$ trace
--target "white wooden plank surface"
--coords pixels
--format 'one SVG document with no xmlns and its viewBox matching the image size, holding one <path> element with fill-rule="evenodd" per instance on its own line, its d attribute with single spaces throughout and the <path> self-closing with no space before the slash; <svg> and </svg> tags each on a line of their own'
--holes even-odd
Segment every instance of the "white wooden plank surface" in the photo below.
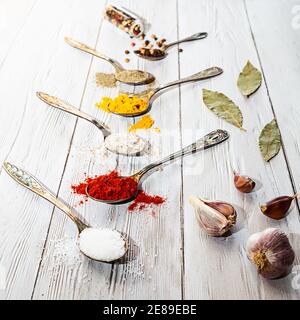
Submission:
<svg viewBox="0 0 300 320">
<path fill-rule="evenodd" d="M 110 24 L 102 21 L 102 13 L 106 0 L 82 1 L 59 0 L 38 2 L 26 0 L 21 5 L 15 1 L 0 2 L 0 10 L 5 7 L 7 32 L 1 33 L 4 37 L 0 45 L 0 163 L 6 159 L 21 165 L 36 175 L 91 223 L 127 231 L 136 243 L 137 256 L 132 252 L 132 260 L 126 265 L 110 265 L 91 262 L 79 255 L 75 242 L 77 231 L 72 222 L 47 203 L 24 190 L 0 171 L 0 265 L 7 269 L 7 286 L 5 291 L 0 291 L 0 298 L 13 299 L 216 299 L 299 299 L 299 292 L 291 287 L 292 275 L 278 281 L 267 281 L 258 276 L 245 256 L 244 247 L 248 235 L 270 226 L 278 226 L 290 234 L 299 258 L 299 211 L 296 205 L 287 219 L 279 222 L 269 220 L 260 214 L 258 204 L 280 194 L 292 194 L 299 186 L 297 119 L 299 50 L 299 30 L 292 28 L 292 7 L 298 3 L 294 0 L 250 1 L 234 0 L 194 0 L 187 2 L 182 0 L 152 1 L 114 1 L 138 13 L 151 23 L 149 34 L 154 33 L 171 41 L 199 31 L 207 31 L 210 37 L 199 42 L 180 45 L 184 50 L 179 56 L 176 48 L 171 50 L 167 60 L 155 63 L 140 60 L 130 55 L 131 62 L 125 66 L 150 70 L 161 83 L 191 74 L 209 66 L 218 65 L 224 69 L 224 74 L 218 78 L 171 91 L 157 101 L 151 113 L 162 133 L 148 133 L 155 146 L 154 155 L 132 159 L 101 155 L 98 148 L 102 141 L 101 133 L 90 124 L 50 108 L 35 98 L 35 91 L 43 90 L 65 99 L 108 124 L 115 131 L 126 130 L 131 120 L 105 114 L 93 106 L 103 96 L 115 96 L 119 89 L 101 89 L 96 87 L 94 79 L 96 71 L 113 71 L 110 65 L 67 46 L 62 39 L 66 34 L 82 41 L 123 62 L 130 40 L 127 36 Z M 144 186 L 149 193 L 166 195 L 168 200 L 156 217 L 144 213 L 131 215 L 126 212 L 127 205 L 112 207 L 90 202 L 83 206 L 76 206 L 79 198 L 70 193 L 70 185 L 84 179 L 84 173 L 98 174 L 117 167 L 124 174 L 134 172 L 149 161 L 176 150 L 215 128 L 224 128 L 231 133 L 230 141 L 204 153 L 192 156 L 168 167 L 148 179 Z M 238 224 L 232 236 L 224 239 L 211 239 L 199 230 L 187 198 L 191 194 L 228 201 L 236 205 L 239 215 Z M 243 133 L 219 120 L 205 108 L 202 102 L 201 91 L 203 87 L 224 92 L 241 107 L 247 132 Z M 278 120 L 286 153 L 282 152 L 268 164 L 263 163 L 257 144 L 260 129 L 275 116 Z M 239 72 L 248 59 L 263 70 L 266 81 L 257 93 L 249 99 L 243 99 L 235 84 Z M 241 195 L 233 187 L 230 163 L 242 172 L 259 180 L 262 186 L 252 195 Z"/>
<path fill-rule="evenodd" d="M 14 43 L 18 38 L 19 33 L 24 27 L 30 14 L 36 3 L 36 0 L 26 0 L 22 1 L 17 4 L 16 1 L 6 0 L 2 0 L 0 3 L 0 36 L 1 40 L 0 47 L 0 66 L 2 66 L 6 58 L 9 54 L 12 47 Z"/>
<path fill-rule="evenodd" d="M 223 92 L 230 97 L 240 106 L 244 116 L 244 125 L 248 132 L 244 133 L 235 128 L 220 121 L 206 109 L 201 100 L 201 93 L 199 89 L 192 91 L 182 89 L 182 128 L 199 128 L 200 133 L 218 127 L 228 129 L 232 136 L 229 142 L 205 153 L 201 163 L 191 169 L 188 163 L 184 165 L 183 176 L 185 238 L 185 298 L 222 299 L 240 299 L 299 298 L 299 293 L 291 288 L 291 276 L 271 283 L 259 278 L 245 256 L 244 247 L 249 234 L 271 226 L 277 226 L 287 231 L 299 232 L 298 211 L 296 207 L 286 220 L 275 222 L 268 219 L 260 213 L 258 204 L 281 194 L 292 194 L 293 192 L 287 168 L 282 152 L 269 164 L 265 164 L 259 152 L 257 143 L 260 130 L 273 116 L 265 85 L 253 96 L 247 100 L 241 96 L 236 86 L 236 80 L 239 72 L 248 59 L 255 65 L 259 65 L 248 24 L 243 1 L 195 1 L 192 6 L 186 6 L 184 1 L 179 1 L 179 24 L 180 36 L 205 28 L 210 35 L 205 44 L 199 50 L 198 59 L 194 59 L 194 64 L 189 63 L 195 53 L 187 49 L 182 53 L 180 68 L 186 73 L 193 68 L 214 65 L 224 67 L 224 74 L 202 86 L 206 88 Z M 210 238 L 198 230 L 188 198 L 192 193 L 202 197 L 227 201 L 237 206 L 239 215 L 236 231 L 232 236 L 225 239 L 216 239 Z M 241 172 L 260 180 L 262 188 L 251 195 L 241 195 L 234 189 L 230 167 L 230 162 Z M 185 143 L 191 138 L 187 131 L 183 130 L 183 139 Z M 193 19 L 196 11 L 199 19 Z"/>
<path fill-rule="evenodd" d="M 77 210 L 92 224 L 113 227 L 128 232 L 138 246 L 139 255 L 127 265 L 117 265 L 113 266 L 89 262 L 85 260 L 80 263 L 67 265 L 62 261 L 55 261 L 55 242 L 47 246 L 34 297 L 38 299 L 45 297 L 49 299 L 74 298 L 82 299 L 121 298 L 135 299 L 174 298 L 181 298 L 180 233 L 180 167 L 172 166 L 161 173 L 153 175 L 145 184 L 145 191 L 156 194 L 168 195 L 168 202 L 155 218 L 148 214 L 130 214 L 126 212 L 128 205 L 110 207 L 96 203 L 89 203 Z M 72 204 L 79 201 L 70 192 L 70 184 L 77 182 L 84 176 L 80 173 L 87 172 L 91 175 L 101 173 L 101 165 L 99 157 L 91 157 L 91 153 L 82 154 L 79 150 L 83 150 L 88 146 L 98 146 L 101 136 L 97 128 L 93 128 L 90 124 L 80 121 L 77 127 L 72 148 L 62 184 L 60 196 L 68 200 Z M 157 124 L 162 130 L 160 147 L 164 155 L 173 151 L 175 147 L 179 149 L 180 132 L 174 129 L 178 128 L 179 117 L 178 93 L 175 91 L 162 98 L 154 107 L 151 113 Z M 101 120 L 105 120 L 115 130 L 127 130 L 129 120 L 103 114 L 94 107 L 95 102 L 105 95 L 116 95 L 118 90 L 97 89 L 94 84 L 95 71 L 113 69 L 95 58 L 93 62 L 83 100 L 82 107 L 84 111 L 97 116 Z M 130 39 L 115 30 L 113 26 L 105 22 L 102 26 L 97 48 L 120 61 L 124 60 L 124 51 L 130 43 Z M 169 11 L 167 20 L 171 26 L 176 19 L 176 2 L 172 0 L 160 4 L 161 8 L 160 12 L 149 11 L 144 5 L 131 1 L 121 3 L 139 13 L 155 26 L 164 18 L 164 12 Z M 77 232 L 71 222 L 63 217 L 60 212 L 55 211 L 53 222 L 51 226 L 49 239 L 69 237 L 76 238 Z M 168 60 L 155 66 L 153 72 L 161 83 L 178 78 L 177 69 L 177 57 L 175 49 L 175 54 L 170 56 Z M 123 156 L 120 160 L 119 168 L 123 174 L 133 173 L 143 166 L 152 157 L 144 157 L 132 160 Z M 176 23 L 163 35 L 168 38 L 176 38 Z M 169 145 L 169 136 L 162 133 L 172 131 L 175 135 L 175 145 Z M 144 63 L 137 64 L 137 58 L 131 56 L 132 62 L 129 66 L 144 68 Z M 163 116 L 169 110 L 175 110 L 171 119 Z M 58 270 L 57 274 L 50 272 L 56 262 Z M 161 182 L 168 180 L 168 175 L 174 178 L 169 184 Z M 74 55 L 81 54 L 74 51 Z M 116 41 L 111 41 L 114 36 Z M 174 190 L 171 194 L 170 189 Z"/>
<path fill-rule="evenodd" d="M 300 85 L 299 73 L 300 67 L 299 51 L 300 47 L 300 39 L 299 10 L 294 10 L 299 6 L 299 2 L 291 0 L 285 1 L 278 0 L 274 1 L 246 1 L 251 28 L 255 39 L 255 41 L 265 76 L 271 102 L 278 122 L 280 127 L 285 149 L 295 188 L 298 192 L 300 184 L 300 174 L 298 162 L 300 153 L 299 148 L 300 139 L 298 134 L 300 117 L 299 106 L 300 92 L 298 89 Z M 272 24 L 266 26 L 265 19 L 272 20 Z M 272 5 L 272 13 L 267 9 Z"/>
<path fill-rule="evenodd" d="M 2 98 L 0 110 L 1 128 L 1 162 L 6 159 L 24 167 L 40 178 L 55 192 L 58 188 L 68 152 L 71 137 L 73 132 L 75 121 L 56 111 L 50 109 L 35 97 L 35 91 L 40 90 L 48 90 L 55 94 L 63 94 L 68 99 L 72 99 L 80 103 L 88 69 L 91 59 L 87 57 L 70 56 L 67 60 L 68 48 L 62 44 L 64 35 L 71 32 L 75 35 L 84 37 L 95 43 L 99 21 L 99 14 L 95 9 L 96 1 L 91 2 L 83 19 L 81 12 L 85 6 L 84 1 L 52 1 L 50 2 L 40 2 L 33 8 L 27 21 L 10 51 L 1 69 L 0 78 L 0 93 Z M 30 299 L 32 294 L 53 207 L 25 190 L 9 179 L 5 173 L 1 172 L 0 186 L 1 212 L 1 235 L 0 264 L 6 268 L 7 274 L 7 286 L 5 291 L 1 290 L 1 296 L 10 299 Z M 49 17 L 55 17 L 55 24 Z"/>
</svg>

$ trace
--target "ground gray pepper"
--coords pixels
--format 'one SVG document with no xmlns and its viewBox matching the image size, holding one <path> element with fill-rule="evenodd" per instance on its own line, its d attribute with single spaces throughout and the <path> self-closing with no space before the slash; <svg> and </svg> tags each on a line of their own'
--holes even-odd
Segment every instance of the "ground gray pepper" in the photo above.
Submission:
<svg viewBox="0 0 300 320">
<path fill-rule="evenodd" d="M 115 74 L 103 73 L 98 72 L 97 74 L 96 72 L 96 85 L 100 87 L 102 87 L 111 88 L 116 87 L 116 81 Z"/>
</svg>

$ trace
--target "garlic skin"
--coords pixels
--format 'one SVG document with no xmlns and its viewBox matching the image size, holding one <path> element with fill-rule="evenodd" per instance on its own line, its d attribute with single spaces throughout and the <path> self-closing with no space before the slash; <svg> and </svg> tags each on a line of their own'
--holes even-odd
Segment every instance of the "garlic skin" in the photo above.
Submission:
<svg viewBox="0 0 300 320">
<path fill-rule="evenodd" d="M 285 233 L 279 229 L 275 228 L 268 228 L 261 232 L 253 234 L 249 238 L 247 242 L 246 249 L 247 255 L 249 259 L 252 263 L 256 265 L 258 272 L 264 277 L 268 279 L 276 279 L 280 277 L 286 276 L 291 270 L 291 266 L 294 262 L 295 254 Z"/>
<path fill-rule="evenodd" d="M 256 184 L 253 179 L 252 179 L 248 176 L 241 175 L 235 172 L 234 173 L 234 183 L 237 190 L 243 193 L 248 193 L 252 192 L 255 187 Z"/>
<path fill-rule="evenodd" d="M 228 231 L 235 225 L 237 216 L 234 207 L 226 202 L 216 201 L 202 200 L 194 196 L 190 196 L 189 199 L 190 204 L 192 205 L 195 211 L 196 218 L 199 225 L 208 235 L 218 237 L 224 235 Z"/>
<path fill-rule="evenodd" d="M 297 194 L 293 195 L 295 196 L 281 196 L 273 199 L 260 206 L 261 212 L 268 217 L 274 219 L 279 220 L 287 216 L 289 208 L 290 208 L 292 202 L 296 197 L 297 199 Z"/>
</svg>

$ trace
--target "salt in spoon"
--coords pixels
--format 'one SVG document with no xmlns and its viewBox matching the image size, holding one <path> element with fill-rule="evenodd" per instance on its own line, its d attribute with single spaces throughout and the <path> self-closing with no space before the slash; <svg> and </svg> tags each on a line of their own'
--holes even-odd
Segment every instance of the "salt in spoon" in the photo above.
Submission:
<svg viewBox="0 0 300 320">
<path fill-rule="evenodd" d="M 114 229 L 105 228 L 106 231 L 112 231 L 115 237 L 118 232 L 118 242 L 120 239 L 122 245 L 118 254 L 111 257 L 106 260 L 100 260 L 94 257 L 90 256 L 82 249 L 80 236 L 85 232 L 85 239 L 88 232 L 96 230 L 103 230 L 103 228 L 92 227 L 87 224 L 80 219 L 73 213 L 72 209 L 63 202 L 56 197 L 51 191 L 40 182 L 32 175 L 24 170 L 23 170 L 12 164 L 5 162 L 3 165 L 3 167 L 8 174 L 17 182 L 34 193 L 48 201 L 65 213 L 76 225 L 78 229 L 79 245 L 80 252 L 86 256 L 91 259 L 99 262 L 112 263 L 122 258 L 126 253 L 128 249 L 128 237 L 126 234 Z"/>
<path fill-rule="evenodd" d="M 173 42 L 169 44 L 165 45 L 163 49 L 151 49 L 144 48 L 136 50 L 133 52 L 139 57 L 148 60 L 152 61 L 156 61 L 161 60 L 166 58 L 168 54 L 167 50 L 176 45 L 181 43 L 193 41 L 202 39 L 206 38 L 208 34 L 205 32 L 199 32 L 189 37 Z M 155 55 L 151 55 L 141 54 L 143 49 L 148 51 L 149 49 L 149 53 L 152 50 L 157 54 Z"/>
<path fill-rule="evenodd" d="M 120 135 L 111 132 L 110 128 L 95 118 L 76 108 L 70 104 L 54 96 L 49 95 L 46 93 L 40 92 L 36 92 L 37 96 L 44 102 L 60 110 L 71 114 L 81 118 L 90 122 L 96 126 L 102 133 L 104 138 L 104 146 L 110 151 L 119 154 L 127 156 L 140 156 L 144 154 L 150 147 L 149 142 L 138 136 L 132 133 L 126 133 L 126 135 L 119 136 L 124 138 L 124 142 L 129 141 L 135 141 L 139 148 L 130 154 L 128 148 L 123 150 L 115 146 L 115 148 L 111 145 L 111 141 Z"/>
<path fill-rule="evenodd" d="M 84 44 L 73 39 L 69 37 L 65 37 L 65 42 L 69 44 L 71 46 L 85 52 L 104 60 L 108 62 L 114 67 L 116 71 L 115 76 L 118 81 L 129 85 L 143 85 L 152 83 L 155 79 L 155 77 L 150 73 L 145 71 L 137 70 L 128 70 L 123 67 L 120 63 L 113 59 L 108 57 L 105 55 L 91 48 Z M 130 81 L 126 80 L 127 75 L 138 73 L 143 76 L 141 80 L 134 80 Z"/>
<path fill-rule="evenodd" d="M 201 150 L 205 150 L 225 141 L 229 138 L 229 133 L 224 130 L 220 129 L 213 131 L 198 140 L 190 145 L 185 147 L 182 149 L 148 165 L 139 171 L 129 177 L 134 179 L 137 184 L 136 192 L 130 197 L 126 199 L 112 200 L 105 200 L 97 199 L 91 196 L 89 193 L 88 185 L 86 188 L 86 194 L 93 200 L 109 204 L 115 205 L 127 203 L 133 201 L 137 196 L 142 183 L 147 176 L 155 171 L 160 168 L 165 164 L 182 157 L 186 155 L 195 153 Z"/>
<path fill-rule="evenodd" d="M 137 94 L 136 96 L 146 100 L 147 104 L 147 108 L 141 111 L 133 113 L 125 113 L 111 112 L 124 117 L 134 117 L 143 115 L 149 112 L 151 109 L 154 101 L 169 88 L 173 89 L 173 87 L 181 84 L 203 80 L 217 76 L 223 73 L 222 69 L 218 67 L 213 67 L 206 69 L 192 75 L 166 84 L 149 91 L 146 95 L 142 96 Z M 129 96 L 135 96 L 133 93 Z"/>
</svg>

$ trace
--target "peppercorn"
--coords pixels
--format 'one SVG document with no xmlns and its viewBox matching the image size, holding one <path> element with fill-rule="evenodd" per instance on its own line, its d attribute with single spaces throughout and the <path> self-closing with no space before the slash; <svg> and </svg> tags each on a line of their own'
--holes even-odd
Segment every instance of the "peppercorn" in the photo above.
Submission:
<svg viewBox="0 0 300 320">
<path fill-rule="evenodd" d="M 134 47 L 136 44 L 137 43 L 133 42 L 131 43 L 131 47 Z"/>
<path fill-rule="evenodd" d="M 124 61 L 127 63 L 131 62 L 130 61 L 129 57 L 128 59 L 127 57 Z"/>
<path fill-rule="evenodd" d="M 144 42 L 144 46 L 148 46 L 150 42 L 151 41 L 147 40 Z"/>
<path fill-rule="evenodd" d="M 125 50 L 125 54 L 129 54 L 131 52 L 129 50 Z"/>
<path fill-rule="evenodd" d="M 179 53 L 183 52 L 183 49 L 179 48 L 178 51 Z"/>
</svg>

